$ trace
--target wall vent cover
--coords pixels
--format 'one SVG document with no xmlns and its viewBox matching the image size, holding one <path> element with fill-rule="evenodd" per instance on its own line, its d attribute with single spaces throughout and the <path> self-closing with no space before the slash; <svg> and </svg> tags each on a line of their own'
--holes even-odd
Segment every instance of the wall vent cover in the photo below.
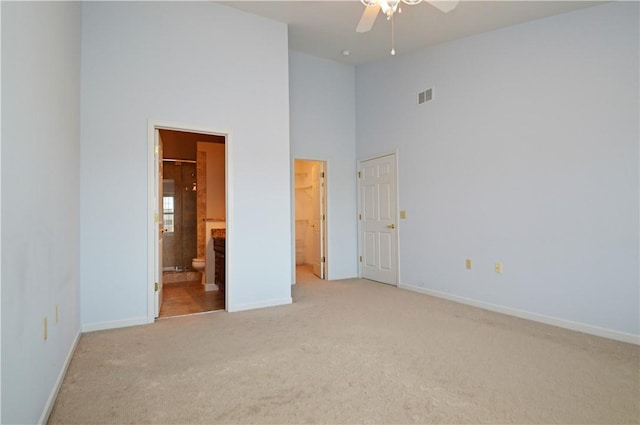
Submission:
<svg viewBox="0 0 640 425">
<path fill-rule="evenodd" d="M 418 94 L 418 104 L 422 104 L 433 99 L 433 89 L 431 88 L 427 90 L 419 93 Z"/>
</svg>

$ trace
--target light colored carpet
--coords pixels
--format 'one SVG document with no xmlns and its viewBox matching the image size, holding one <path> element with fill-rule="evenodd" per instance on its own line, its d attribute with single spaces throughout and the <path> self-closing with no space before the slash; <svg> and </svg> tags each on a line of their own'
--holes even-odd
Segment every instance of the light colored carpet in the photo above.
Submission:
<svg viewBox="0 0 640 425">
<path fill-rule="evenodd" d="M 321 281 L 307 277 L 293 289 L 294 305 L 237 313 L 221 312 L 163 320 L 151 325 L 84 334 L 80 341 L 48 423 L 228 423 L 640 423 L 640 382 L 639 347 L 493 313 L 363 280 Z"/>
</svg>

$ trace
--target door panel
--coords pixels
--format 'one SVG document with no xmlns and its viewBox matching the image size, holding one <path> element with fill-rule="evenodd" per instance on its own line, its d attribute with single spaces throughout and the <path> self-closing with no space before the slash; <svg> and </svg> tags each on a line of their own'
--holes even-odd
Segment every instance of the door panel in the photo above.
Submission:
<svg viewBox="0 0 640 425">
<path fill-rule="evenodd" d="M 378 260 L 376 237 L 376 232 L 364 232 L 364 252 L 363 259 L 364 263 L 367 268 L 377 268 L 378 266 L 377 260 Z"/>
<path fill-rule="evenodd" d="M 324 280 L 324 266 L 323 262 L 324 252 L 323 240 L 324 234 L 324 180 L 323 163 L 319 162 L 314 162 L 311 167 L 311 181 L 312 185 L 311 194 L 312 221 L 313 239 L 313 246 L 312 251 L 313 273 L 320 278 Z"/>
<path fill-rule="evenodd" d="M 381 270 L 391 271 L 393 267 L 393 263 L 392 259 L 393 255 L 392 248 L 392 235 L 389 233 L 385 233 L 381 232 L 379 236 L 379 266 Z"/>
<path fill-rule="evenodd" d="M 362 260 L 361 265 L 361 277 L 389 284 L 396 285 L 398 280 L 397 240 L 397 204 L 396 161 L 395 154 L 360 162 L 359 186 L 360 200 L 360 227 Z"/>
<path fill-rule="evenodd" d="M 378 206 L 379 210 L 379 220 L 392 220 L 391 199 L 391 189 L 390 185 L 385 183 L 381 183 L 378 187 L 379 195 L 378 193 L 379 202 Z"/>
<path fill-rule="evenodd" d="M 363 201 L 363 216 L 365 220 L 377 220 L 376 197 L 376 189 L 375 185 L 365 185 L 363 188 L 362 203 Z"/>
</svg>

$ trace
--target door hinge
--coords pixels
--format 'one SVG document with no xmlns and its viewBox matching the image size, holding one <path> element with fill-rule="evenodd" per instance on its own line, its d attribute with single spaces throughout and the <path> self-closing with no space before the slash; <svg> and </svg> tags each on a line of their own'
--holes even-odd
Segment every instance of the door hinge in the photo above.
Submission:
<svg viewBox="0 0 640 425">
<path fill-rule="evenodd" d="M 154 291 L 157 292 L 158 292 L 159 288 L 158 282 L 155 282 L 154 287 Z"/>
<path fill-rule="evenodd" d="M 326 262 L 324 255 L 322 258 L 321 256 L 321 262 L 324 263 Z"/>
<path fill-rule="evenodd" d="M 325 214 L 322 215 L 322 219 L 324 222 L 325 218 Z"/>
<path fill-rule="evenodd" d="M 362 220 L 362 214 L 359 214 L 359 220 Z"/>
<path fill-rule="evenodd" d="M 358 178 L 361 178 L 362 176 L 360 170 L 358 173 Z"/>
<path fill-rule="evenodd" d="M 320 175 L 321 178 L 324 178 L 325 177 L 325 173 L 323 172 L 321 172 Z"/>
<path fill-rule="evenodd" d="M 361 261 L 362 263 L 363 258 L 361 255 L 359 258 L 360 263 Z"/>
</svg>

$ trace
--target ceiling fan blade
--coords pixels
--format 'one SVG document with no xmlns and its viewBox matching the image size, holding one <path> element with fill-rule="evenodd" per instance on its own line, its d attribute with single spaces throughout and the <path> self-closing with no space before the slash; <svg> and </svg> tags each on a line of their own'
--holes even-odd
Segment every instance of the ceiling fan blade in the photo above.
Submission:
<svg viewBox="0 0 640 425">
<path fill-rule="evenodd" d="M 454 9 L 455 9 L 458 4 L 458 0 L 424 0 L 441 11 L 446 13 Z"/>
<path fill-rule="evenodd" d="M 361 33 L 370 31 L 374 24 L 380 8 L 379 4 L 374 6 L 370 6 L 366 7 L 356 28 L 356 32 Z"/>
</svg>

